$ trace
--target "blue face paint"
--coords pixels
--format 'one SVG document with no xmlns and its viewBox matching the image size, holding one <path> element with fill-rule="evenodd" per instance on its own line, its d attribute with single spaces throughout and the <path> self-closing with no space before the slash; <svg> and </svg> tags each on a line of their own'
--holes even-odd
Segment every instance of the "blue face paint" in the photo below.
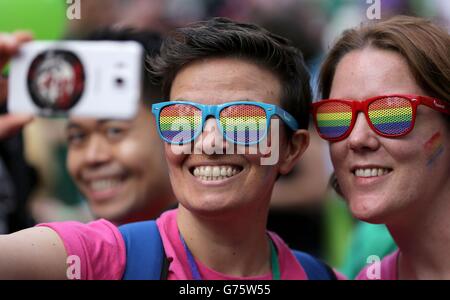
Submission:
<svg viewBox="0 0 450 300">
<path fill-rule="evenodd" d="M 439 156 L 443 153 L 444 149 L 443 143 L 442 136 L 440 132 L 436 132 L 424 145 L 425 152 L 427 156 L 427 167 L 431 167 Z"/>
</svg>

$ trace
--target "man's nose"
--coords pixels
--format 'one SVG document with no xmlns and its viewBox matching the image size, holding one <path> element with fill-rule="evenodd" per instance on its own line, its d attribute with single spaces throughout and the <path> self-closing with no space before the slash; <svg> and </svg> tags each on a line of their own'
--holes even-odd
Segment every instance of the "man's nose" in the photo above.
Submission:
<svg viewBox="0 0 450 300">
<path fill-rule="evenodd" d="M 86 147 L 84 156 L 87 163 L 92 164 L 100 164 L 109 161 L 111 158 L 111 150 L 110 146 L 104 138 L 98 135 L 94 134 L 90 138 Z"/>
</svg>

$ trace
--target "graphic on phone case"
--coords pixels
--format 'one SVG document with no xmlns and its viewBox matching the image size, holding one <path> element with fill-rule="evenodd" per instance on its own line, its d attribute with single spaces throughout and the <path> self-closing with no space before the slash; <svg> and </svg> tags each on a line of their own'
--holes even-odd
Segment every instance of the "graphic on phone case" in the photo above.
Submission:
<svg viewBox="0 0 450 300">
<path fill-rule="evenodd" d="M 40 108 L 57 110 L 58 111 L 64 111 L 68 110 L 78 103 L 81 97 L 85 86 L 85 74 L 83 66 L 79 58 L 74 54 L 68 51 L 60 50 L 48 50 L 38 55 L 32 62 L 29 69 L 27 79 L 27 86 L 33 102 Z"/>
</svg>

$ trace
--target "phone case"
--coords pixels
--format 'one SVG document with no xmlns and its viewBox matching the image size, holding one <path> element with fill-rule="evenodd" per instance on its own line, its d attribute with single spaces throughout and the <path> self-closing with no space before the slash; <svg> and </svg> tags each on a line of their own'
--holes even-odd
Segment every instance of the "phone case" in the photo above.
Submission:
<svg viewBox="0 0 450 300">
<path fill-rule="evenodd" d="M 81 41 L 68 41 L 66 42 L 31 42 L 24 45 L 13 59 L 10 68 L 9 84 L 8 109 L 10 113 L 29 113 L 42 116 L 57 117 L 74 116 L 113 119 L 130 119 L 136 114 L 141 95 L 141 91 L 143 64 L 143 49 L 139 43 L 130 41 L 122 42 L 97 41 L 93 42 Z"/>
</svg>

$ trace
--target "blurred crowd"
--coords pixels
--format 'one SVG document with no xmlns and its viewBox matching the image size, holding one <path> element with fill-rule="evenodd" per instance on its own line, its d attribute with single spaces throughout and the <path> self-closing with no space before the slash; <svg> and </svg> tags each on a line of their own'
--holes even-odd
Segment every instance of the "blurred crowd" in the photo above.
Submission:
<svg viewBox="0 0 450 300">
<path fill-rule="evenodd" d="M 392 15 L 405 14 L 430 18 L 450 28 L 450 1 L 442 0 L 274 0 L 79 0 L 80 19 L 69 20 L 65 14 L 70 5 L 60 0 L 0 0 L 0 32 L 21 29 L 31 30 L 37 39 L 85 39 L 95 30 L 108 27 L 121 28 L 127 27 L 158 32 L 163 36 L 169 31 L 184 24 L 217 16 L 258 24 L 273 32 L 292 40 L 302 51 L 311 71 L 313 88 L 322 56 L 343 30 L 371 20 L 369 10 L 379 4 L 381 18 L 385 19 Z M 311 127 L 311 145 L 293 172 L 278 181 L 273 194 L 272 207 L 268 227 L 277 232 L 291 247 L 301 249 L 321 257 L 332 265 L 341 269 L 351 278 L 361 266 L 354 266 L 347 258 L 367 244 L 357 240 L 359 236 L 372 233 L 380 238 L 372 243 L 385 245 L 380 254 L 390 251 L 395 247 L 383 226 L 358 223 L 350 216 L 343 202 L 329 187 L 328 181 L 333 170 L 330 162 L 327 143 L 320 139 Z M 65 129 L 65 120 L 37 119 L 27 126 L 24 132 L 0 142 L 0 233 L 12 232 L 35 223 L 66 220 L 88 221 L 94 218 L 86 202 L 71 179 L 66 168 L 67 147 Z"/>
</svg>

